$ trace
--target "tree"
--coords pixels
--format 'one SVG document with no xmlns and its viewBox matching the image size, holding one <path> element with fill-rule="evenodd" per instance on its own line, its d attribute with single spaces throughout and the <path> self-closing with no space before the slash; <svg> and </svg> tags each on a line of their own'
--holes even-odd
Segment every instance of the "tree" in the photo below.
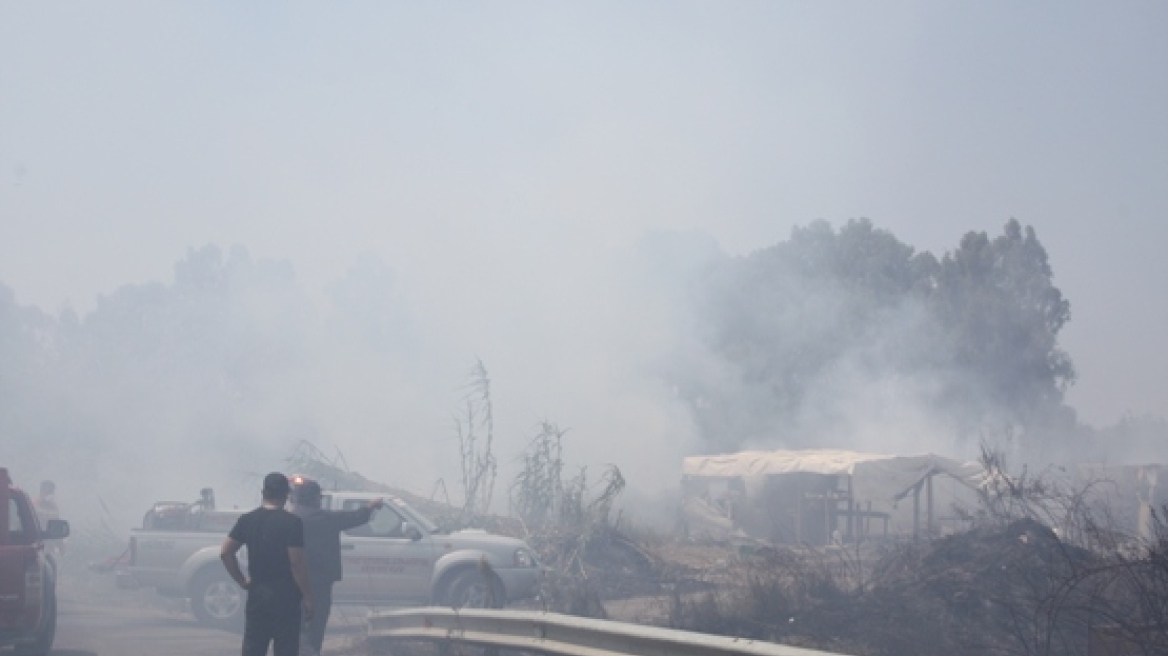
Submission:
<svg viewBox="0 0 1168 656">
<path fill-rule="evenodd" d="M 747 442 L 792 446 L 837 445 L 849 442 L 848 431 L 876 420 L 892 423 L 890 406 L 913 407 L 913 415 L 961 436 L 976 434 L 983 426 L 1034 428 L 1066 416 L 1062 394 L 1075 377 L 1070 358 L 1057 344 L 1057 334 L 1069 319 L 1069 304 L 1053 283 L 1048 257 L 1032 229 L 1010 220 L 1001 236 L 991 240 L 984 232 L 965 235 L 957 249 L 941 258 L 914 249 L 867 220 L 851 220 L 837 231 L 822 220 L 794 230 L 789 240 L 744 257 L 723 259 L 700 283 L 695 311 L 703 318 L 703 339 L 714 357 L 712 365 L 675 371 L 678 387 L 708 440 L 717 448 L 735 448 Z"/>
<path fill-rule="evenodd" d="M 53 317 L 33 307 L 19 305 L 11 289 L 0 283 L 0 433 L 5 443 L 6 456 L 12 459 L 26 450 L 33 451 L 36 446 L 59 445 L 59 424 L 66 404 L 61 403 L 57 386 L 58 352 L 61 346 L 57 323 Z M 21 463 L 9 462 L 7 466 L 16 467 Z"/>
</svg>

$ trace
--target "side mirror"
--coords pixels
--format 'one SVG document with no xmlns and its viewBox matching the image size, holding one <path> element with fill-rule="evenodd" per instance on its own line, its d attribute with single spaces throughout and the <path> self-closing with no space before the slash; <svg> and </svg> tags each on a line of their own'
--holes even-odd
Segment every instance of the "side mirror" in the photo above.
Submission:
<svg viewBox="0 0 1168 656">
<path fill-rule="evenodd" d="M 56 539 L 63 539 L 69 536 L 70 532 L 69 524 L 66 520 L 54 519 L 48 520 L 44 529 L 41 533 L 41 538 L 53 540 Z"/>
<path fill-rule="evenodd" d="M 412 541 L 418 541 L 423 537 L 421 532 L 418 529 L 408 522 L 403 522 L 401 529 L 403 535 Z"/>
</svg>

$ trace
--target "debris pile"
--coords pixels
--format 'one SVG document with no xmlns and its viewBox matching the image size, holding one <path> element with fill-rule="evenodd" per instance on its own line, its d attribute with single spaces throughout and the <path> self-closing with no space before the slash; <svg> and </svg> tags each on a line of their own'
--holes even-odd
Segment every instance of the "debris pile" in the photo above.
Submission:
<svg viewBox="0 0 1168 656">
<path fill-rule="evenodd" d="M 448 503 L 421 496 L 406 490 L 372 480 L 355 471 L 348 469 L 342 455 L 330 458 L 310 442 L 302 441 L 286 461 L 289 471 L 309 477 L 319 482 L 324 489 L 382 493 L 402 499 L 445 529 L 478 528 L 503 535 L 518 536 L 523 532 L 520 523 L 510 518 L 493 515 L 481 515 L 469 517 L 461 510 Z"/>
</svg>

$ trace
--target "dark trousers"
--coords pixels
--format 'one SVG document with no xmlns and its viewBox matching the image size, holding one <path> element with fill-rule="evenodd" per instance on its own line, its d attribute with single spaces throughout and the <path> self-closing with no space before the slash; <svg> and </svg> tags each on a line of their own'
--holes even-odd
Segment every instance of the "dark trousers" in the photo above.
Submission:
<svg viewBox="0 0 1168 656">
<path fill-rule="evenodd" d="M 249 588 L 245 616 L 246 621 L 243 639 L 242 656 L 266 656 L 271 643 L 274 656 L 298 656 L 301 621 L 301 606 L 299 592 L 279 591 L 255 583 Z"/>
<path fill-rule="evenodd" d="M 321 654 L 324 636 L 332 606 L 332 590 L 334 583 L 330 581 L 321 581 L 313 579 L 314 616 L 305 626 L 306 634 L 305 638 L 317 654 Z"/>
</svg>

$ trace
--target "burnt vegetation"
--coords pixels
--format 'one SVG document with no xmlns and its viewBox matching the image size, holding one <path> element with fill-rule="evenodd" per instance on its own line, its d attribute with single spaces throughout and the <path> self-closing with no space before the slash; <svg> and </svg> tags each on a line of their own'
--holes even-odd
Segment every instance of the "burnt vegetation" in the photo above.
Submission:
<svg viewBox="0 0 1168 656">
<path fill-rule="evenodd" d="M 522 458 L 522 466 L 511 487 L 512 509 L 522 523 L 524 537 L 538 552 L 548 570 L 541 585 L 540 603 L 544 609 L 589 617 L 607 617 L 602 599 L 655 593 L 659 588 L 650 560 L 636 543 L 620 529 L 620 516 L 613 517 L 613 506 L 627 484 L 618 466 L 608 465 L 594 482 L 590 483 L 587 468 L 581 468 L 572 476 L 564 476 L 563 439 L 567 431 L 546 420 L 539 424 L 537 432 Z"/>
<path fill-rule="evenodd" d="M 551 421 L 540 421 L 510 488 L 511 517 L 483 514 L 468 518 L 463 507 L 435 502 L 378 484 L 348 470 L 341 455 L 331 457 L 303 443 L 288 463 L 345 488 L 378 490 L 402 495 L 449 526 L 475 525 L 528 540 L 549 570 L 535 606 L 554 612 L 652 623 L 681 629 L 776 642 L 860 656 L 990 655 L 995 656 L 1150 656 L 1168 653 L 1168 529 L 1163 508 L 1150 515 L 1150 534 L 1140 538 L 1118 527 L 1103 501 L 1112 481 L 1097 479 L 1073 485 L 1057 471 L 1011 473 L 1001 450 L 983 447 L 981 458 L 988 480 L 969 516 L 973 528 L 950 535 L 814 547 L 802 544 L 782 545 L 753 539 L 699 540 L 654 533 L 625 520 L 615 508 L 626 482 L 614 466 L 590 483 L 584 468 L 565 477 L 564 431 Z"/>
<path fill-rule="evenodd" d="M 972 530 L 926 541 L 885 544 L 871 550 L 769 546 L 733 559 L 718 589 L 698 595 L 674 595 L 669 605 L 668 624 L 678 628 L 775 641 L 839 652 L 875 656 L 894 655 L 977 654 L 1043 656 L 1084 654 L 1122 656 L 1168 654 L 1168 530 L 1162 509 L 1152 514 L 1152 534 L 1141 539 L 1114 529 L 1106 510 L 1092 502 L 1090 489 L 1070 489 L 1051 476 L 1010 476 L 999 467 L 1005 462 L 1000 453 L 986 450 L 982 461 L 999 481 L 987 487 Z M 1086 488 L 1107 486 L 1107 481 L 1092 481 Z"/>
</svg>

